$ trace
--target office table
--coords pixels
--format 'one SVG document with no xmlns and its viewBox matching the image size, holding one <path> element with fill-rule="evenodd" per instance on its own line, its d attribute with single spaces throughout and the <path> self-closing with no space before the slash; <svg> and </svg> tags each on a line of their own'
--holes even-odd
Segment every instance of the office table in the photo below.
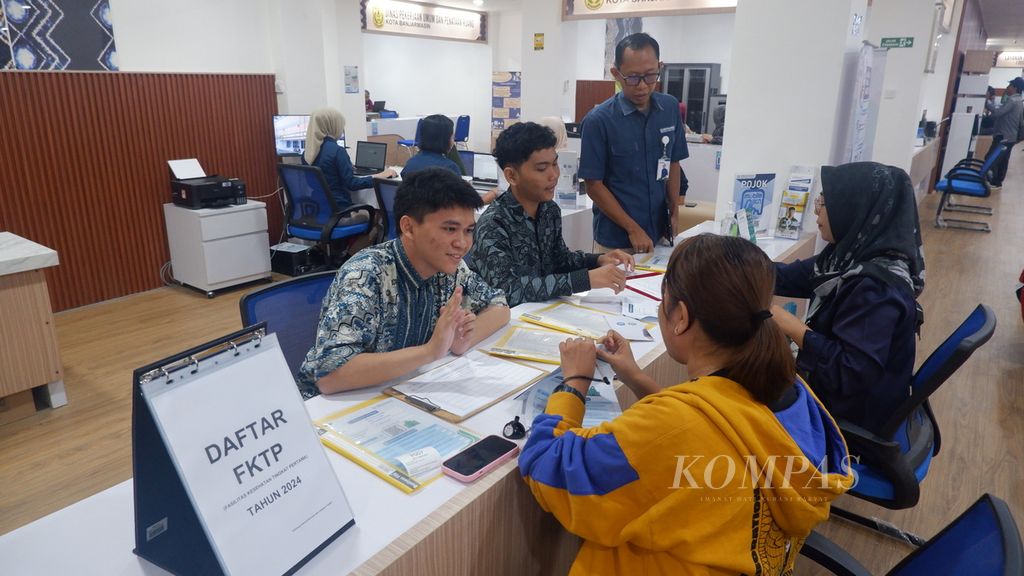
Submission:
<svg viewBox="0 0 1024 576">
<path fill-rule="evenodd" d="M 63 379 L 63 371 L 58 348 L 54 321 L 44 269 L 60 264 L 56 251 L 8 232 L 0 232 L 0 317 L 4 318 L 0 326 L 0 398 L 19 395 L 8 400 L 8 404 L 19 406 L 9 413 L 9 419 L 31 414 L 35 409 L 29 390 L 40 388 L 43 398 L 53 407 L 65 405 L 67 400 Z"/>
<path fill-rule="evenodd" d="M 324 448 L 353 508 L 356 524 L 303 567 L 298 574 L 510 574 L 564 574 L 579 547 L 579 539 L 563 530 L 550 515 L 541 510 L 523 481 L 513 460 L 472 484 L 465 485 L 443 476 L 412 496 L 404 494 L 347 459 Z M 15 574 L 165 574 L 163 570 L 131 554 L 134 545 L 132 483 L 127 481 L 0 537 L 0 572 Z M 686 380 L 685 368 L 670 360 L 658 335 L 653 343 L 633 343 L 640 367 L 658 382 L 668 386 Z M 461 423 L 467 428 L 481 434 L 500 433 L 501 427 L 520 412 L 521 401 L 508 399 Z M 379 394 L 382 386 L 363 390 L 313 398 L 305 404 L 311 418 L 319 418 Z M 772 256 L 785 259 L 808 238 L 797 241 L 783 241 L 769 247 Z M 528 303 L 513 308 L 513 322 L 523 312 L 542 307 L 546 303 Z M 618 395 L 624 408 L 636 400 L 625 386 L 618 387 Z M 487 347 L 504 332 L 500 330 L 479 345 Z M 683 235 L 702 231 L 699 226 Z"/>
</svg>

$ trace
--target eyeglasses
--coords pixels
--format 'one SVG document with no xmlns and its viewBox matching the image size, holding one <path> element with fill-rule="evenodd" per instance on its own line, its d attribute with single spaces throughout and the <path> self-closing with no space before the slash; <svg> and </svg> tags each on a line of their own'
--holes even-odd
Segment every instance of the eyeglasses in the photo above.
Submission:
<svg viewBox="0 0 1024 576">
<path fill-rule="evenodd" d="M 622 80 L 625 85 L 633 87 L 638 85 L 642 79 L 646 84 L 651 85 L 655 84 L 660 77 L 660 70 L 659 72 L 642 75 L 623 76 Z"/>
<path fill-rule="evenodd" d="M 824 196 L 820 194 L 815 198 L 814 204 L 814 208 L 815 212 L 819 212 L 825 205 Z"/>
</svg>

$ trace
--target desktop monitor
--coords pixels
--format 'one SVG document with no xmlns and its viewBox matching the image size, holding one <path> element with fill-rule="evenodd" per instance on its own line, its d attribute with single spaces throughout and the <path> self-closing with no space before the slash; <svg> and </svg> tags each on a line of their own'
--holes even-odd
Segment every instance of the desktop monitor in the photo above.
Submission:
<svg viewBox="0 0 1024 576">
<path fill-rule="evenodd" d="M 307 129 L 310 117 L 306 115 L 275 115 L 273 119 L 275 144 L 277 154 L 282 156 L 295 155 L 300 155 L 304 152 Z"/>
<path fill-rule="evenodd" d="M 386 101 L 380 100 L 382 101 L 374 101 L 372 108 L 373 112 L 381 113 L 381 112 L 385 111 Z"/>
</svg>

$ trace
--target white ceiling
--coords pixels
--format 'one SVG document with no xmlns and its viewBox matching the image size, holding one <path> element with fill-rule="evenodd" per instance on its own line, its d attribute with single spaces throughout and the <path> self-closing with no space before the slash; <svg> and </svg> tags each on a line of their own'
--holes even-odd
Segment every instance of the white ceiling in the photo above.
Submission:
<svg viewBox="0 0 1024 576">
<path fill-rule="evenodd" d="M 979 0 L 983 23 L 987 34 L 989 38 L 988 47 L 995 49 L 1011 49 L 1024 50 L 1024 0 Z"/>
</svg>

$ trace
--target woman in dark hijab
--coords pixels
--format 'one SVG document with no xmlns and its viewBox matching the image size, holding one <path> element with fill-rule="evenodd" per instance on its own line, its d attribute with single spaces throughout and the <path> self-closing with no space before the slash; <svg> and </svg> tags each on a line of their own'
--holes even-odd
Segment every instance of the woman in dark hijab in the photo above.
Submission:
<svg viewBox="0 0 1024 576">
<path fill-rule="evenodd" d="M 819 231 L 828 244 L 815 258 L 776 266 L 776 295 L 811 299 L 806 323 L 775 305 L 771 312 L 784 331 L 798 345 L 797 368 L 833 415 L 877 432 L 900 403 L 908 396 L 916 352 L 915 335 L 923 319 L 916 298 L 924 288 L 924 263 L 916 202 L 909 176 L 902 169 L 871 162 L 821 167 L 822 191 L 815 203 Z"/>
</svg>

